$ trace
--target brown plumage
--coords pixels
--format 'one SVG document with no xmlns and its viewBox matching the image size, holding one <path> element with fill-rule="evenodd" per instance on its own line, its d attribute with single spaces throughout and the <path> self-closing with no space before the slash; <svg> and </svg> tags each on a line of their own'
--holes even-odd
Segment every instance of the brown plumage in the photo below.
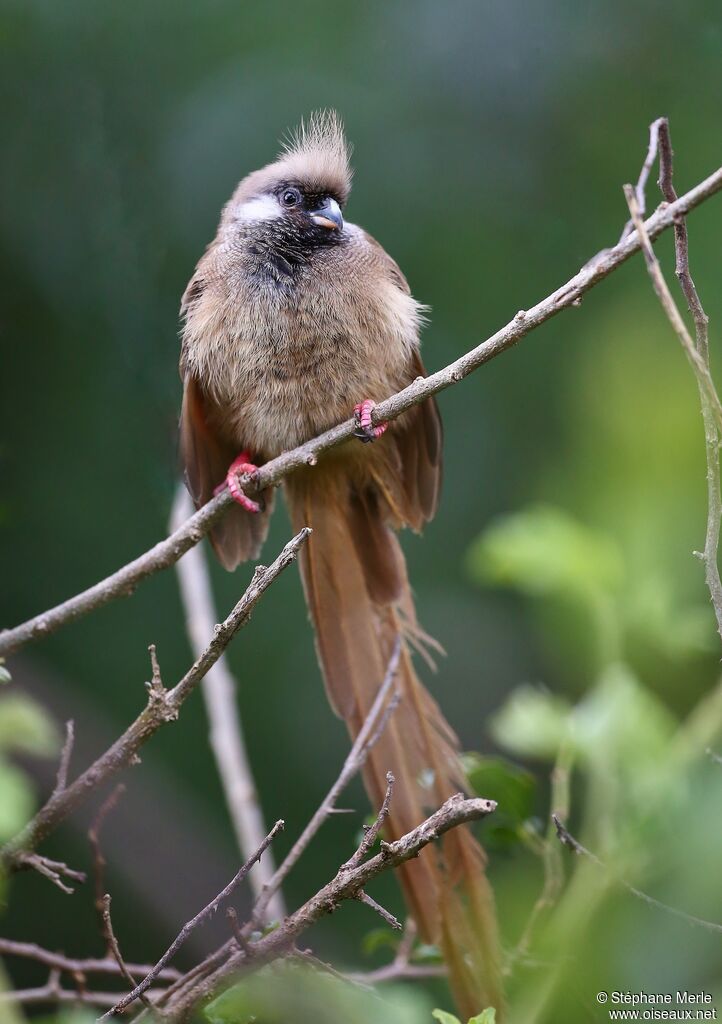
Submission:
<svg viewBox="0 0 722 1024">
<path fill-rule="evenodd" d="M 275 163 L 244 178 L 223 212 L 217 236 L 199 263 L 183 297 L 181 449 L 188 485 L 197 505 L 205 503 L 225 477 L 230 462 L 244 449 L 259 464 L 345 420 L 361 399 L 383 400 L 424 372 L 418 350 L 423 308 L 413 299 L 399 267 L 368 234 L 340 218 L 350 187 L 348 155 L 341 125 L 334 115 L 324 114 L 304 126 Z M 419 532 L 436 511 L 441 475 L 441 425 L 435 402 L 429 401 L 398 418 L 374 444 L 351 443 L 324 456 L 316 467 L 299 470 L 286 479 L 284 489 L 294 527 L 311 526 L 314 532 L 300 560 L 303 582 L 329 698 L 353 736 L 358 733 L 382 679 L 397 634 L 406 638 L 398 677 L 402 700 L 370 757 L 364 777 L 373 807 L 381 805 L 389 769 L 397 777 L 388 829 L 391 838 L 404 834 L 464 784 L 455 735 L 415 673 L 408 647 L 424 637 L 417 624 L 403 555 L 394 531 L 406 525 Z M 409 906 L 425 940 L 441 945 L 460 1012 L 470 1015 L 489 1005 L 501 1006 L 497 939 L 492 897 L 484 872 L 484 854 L 467 827 L 456 829 L 402 870 L 401 880 Z M 267 530 L 272 495 L 265 494 L 265 508 L 256 516 L 235 505 L 214 530 L 211 542 L 227 569 L 258 554 Z"/>
</svg>

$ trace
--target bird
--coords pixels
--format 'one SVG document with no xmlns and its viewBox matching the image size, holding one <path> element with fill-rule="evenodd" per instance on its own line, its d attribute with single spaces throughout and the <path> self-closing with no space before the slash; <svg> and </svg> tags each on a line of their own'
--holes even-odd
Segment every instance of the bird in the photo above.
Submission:
<svg viewBox="0 0 722 1024">
<path fill-rule="evenodd" d="M 222 211 L 217 234 L 198 263 L 182 298 L 180 455 L 188 489 L 198 508 L 227 486 L 235 502 L 211 530 L 211 542 L 222 565 L 229 570 L 258 555 L 268 530 L 274 499 L 272 487 L 252 498 L 242 488 L 260 465 L 355 414 L 358 438 L 320 455 L 316 465 L 300 467 L 284 479 L 283 490 L 295 531 L 308 526 L 313 531 L 300 556 L 301 575 L 329 701 L 355 738 L 364 724 L 399 639 L 402 644 L 396 683 L 401 700 L 369 754 L 363 775 L 372 806 L 381 807 L 390 771 L 395 781 L 385 833 L 391 841 L 413 829 L 450 796 L 465 788 L 457 737 L 414 669 L 412 649 L 428 653 L 429 640 L 418 623 L 397 530 L 407 526 L 418 533 L 437 511 L 442 473 L 442 426 L 436 402 L 430 398 L 388 423 L 373 423 L 373 406 L 425 374 L 418 345 L 427 309 L 414 299 L 400 267 L 373 237 L 344 217 L 351 186 L 350 150 L 341 119 L 334 111 L 318 111 L 287 139 L 275 161 L 243 178 Z M 441 948 L 458 1010 L 469 1016 L 502 1003 L 499 945 L 492 890 L 485 873 L 485 854 L 468 826 L 454 829 L 400 869 L 400 881 L 412 917 L 423 940 Z"/>
</svg>

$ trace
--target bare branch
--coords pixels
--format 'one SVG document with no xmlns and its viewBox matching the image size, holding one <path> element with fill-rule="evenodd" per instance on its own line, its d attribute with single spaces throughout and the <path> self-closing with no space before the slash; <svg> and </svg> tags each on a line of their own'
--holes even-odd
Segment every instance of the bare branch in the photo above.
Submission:
<svg viewBox="0 0 722 1024">
<path fill-rule="evenodd" d="M 72 869 L 65 863 L 22 849 L 14 857 L 13 870 L 20 870 L 29 869 L 34 870 L 45 877 L 67 895 L 72 895 L 75 891 L 73 887 L 67 885 L 62 879 L 65 877 L 83 884 L 86 880 L 86 873 Z"/>
<path fill-rule="evenodd" d="M 57 978 L 53 977 L 44 986 L 26 989 L 10 990 L 6 992 L 0 992 L 0 1007 L 4 1004 L 13 1003 L 25 1005 L 56 1004 L 80 1004 L 102 1008 L 112 1006 L 117 999 L 117 992 L 96 992 L 62 988 Z M 163 994 L 163 990 L 152 990 L 149 996 L 156 998 Z"/>
<path fill-rule="evenodd" d="M 631 186 L 626 185 L 625 194 L 653 285 L 663 309 L 682 345 L 695 375 L 699 392 L 705 431 L 705 443 L 707 464 L 708 508 L 706 538 L 702 559 L 705 569 L 705 576 L 716 618 L 718 631 L 722 639 L 722 585 L 718 565 L 718 549 L 722 511 L 722 498 L 720 492 L 719 446 L 722 435 L 722 405 L 710 373 L 708 335 L 708 319 L 702 307 L 689 271 L 688 236 L 683 217 L 679 217 L 674 226 L 676 258 L 676 272 L 695 323 L 696 339 L 693 340 L 667 285 L 641 216 Z M 662 118 L 659 128 L 660 162 L 660 185 L 666 197 L 676 197 L 672 181 L 672 154 L 667 121 Z"/>
<path fill-rule="evenodd" d="M 208 672 L 201 685 L 210 726 L 209 739 L 223 788 L 228 809 L 242 858 L 247 860 L 259 846 L 267 833 L 246 748 L 236 697 L 236 683 L 223 655 Z M 181 597 L 184 608 L 188 633 L 194 656 L 199 656 L 218 619 L 215 608 L 206 557 L 201 546 L 192 547 L 176 565 Z M 275 873 L 275 865 L 272 851 L 268 850 L 266 856 L 257 863 L 248 877 L 256 899 Z M 169 525 L 172 533 L 193 513 L 193 505 L 182 483 L 177 490 Z M 281 919 L 286 913 L 281 893 L 277 891 L 268 902 L 269 919 Z"/>
<path fill-rule="evenodd" d="M 138 751 L 164 724 L 177 718 L 182 705 L 223 652 L 239 629 L 246 624 L 257 602 L 272 583 L 295 559 L 300 548 L 311 532 L 305 528 L 287 543 L 279 555 L 269 567 L 258 566 L 246 591 L 229 616 L 217 629 L 205 650 L 174 688 L 163 692 L 162 699 L 151 689 L 147 706 L 114 744 L 61 793 L 54 794 L 19 835 L 9 842 L 0 852 L 0 864 L 8 871 L 15 870 L 33 856 L 27 852 L 39 843 L 89 795 L 119 771 L 133 763 Z"/>
<path fill-rule="evenodd" d="M 371 881 L 382 874 L 417 856 L 422 849 L 451 829 L 486 816 L 497 808 L 494 800 L 466 799 L 461 793 L 446 800 L 441 808 L 409 833 L 394 842 L 384 844 L 380 853 L 351 869 L 342 867 L 332 880 L 273 931 L 228 956 L 215 970 L 193 985 L 181 985 L 164 1006 L 164 1020 L 178 1021 L 200 1000 L 208 997 L 223 980 L 233 973 L 259 967 L 293 950 L 300 935 L 327 914 L 332 913 L 344 900 L 357 899 Z M 228 950 L 226 945 L 215 957 Z"/>
<path fill-rule="evenodd" d="M 372 414 L 373 424 L 394 419 L 411 407 L 457 383 L 490 360 L 510 348 L 532 331 L 565 309 L 578 306 L 582 297 L 641 248 L 638 234 L 629 234 L 615 246 L 600 252 L 566 283 L 528 310 L 520 310 L 510 322 L 485 341 L 442 369 L 425 378 L 419 378 L 401 391 L 376 405 Z M 230 494 L 225 490 L 199 510 L 169 537 L 113 574 L 85 591 L 17 626 L 0 632 L 0 655 L 12 653 L 31 641 L 48 634 L 118 597 L 129 595 L 142 580 L 172 565 L 207 533 L 232 502 Z M 314 439 L 266 463 L 251 480 L 242 479 L 243 491 L 261 490 L 277 484 L 294 469 L 315 464 L 323 453 L 351 438 L 356 430 L 355 420 L 350 418 Z M 654 239 L 722 188 L 722 166 L 676 201 L 657 210 L 646 223 L 647 234 Z"/>
<path fill-rule="evenodd" d="M 228 898 L 248 875 L 252 866 L 257 862 L 276 836 L 284 827 L 284 821 L 279 819 L 259 847 L 223 890 L 189 921 L 183 927 L 178 935 L 156 965 L 132 991 L 121 999 L 105 1014 L 103 1019 L 119 1014 L 137 998 L 143 999 L 143 994 L 157 978 L 159 974 L 184 943 L 192 931 L 207 920 L 224 900 Z"/>
<path fill-rule="evenodd" d="M 649 142 L 647 151 L 635 189 L 635 193 L 640 213 L 643 217 L 646 209 L 646 187 L 650 172 L 657 156 L 660 128 L 662 124 L 666 122 L 666 118 L 657 118 L 650 126 Z M 635 229 L 633 220 L 631 218 L 626 223 L 620 238 L 620 242 L 629 236 Z"/>
<path fill-rule="evenodd" d="M 364 890 L 360 890 L 356 895 L 356 899 L 360 902 L 366 905 L 374 911 L 394 930 L 402 930 L 402 923 L 379 903 L 367 894 Z"/>
<path fill-rule="evenodd" d="M 718 552 L 722 514 L 722 498 L 720 484 L 720 429 L 704 389 L 699 387 L 705 435 L 708 503 L 706 536 L 702 557 L 707 585 L 716 617 L 719 635 L 722 639 L 722 589 L 718 561 Z M 685 217 L 680 216 L 674 226 L 676 274 L 695 325 L 696 347 L 705 368 L 710 375 L 709 320 L 703 308 L 690 271 L 688 235 Z M 666 202 L 674 203 L 678 197 L 673 182 L 673 158 L 668 121 L 664 118 L 660 120 L 659 137 L 660 170 L 659 185 Z"/>
<path fill-rule="evenodd" d="M 107 939 L 109 951 L 115 960 L 122 976 L 131 988 L 135 988 L 136 982 L 122 955 L 118 941 L 113 928 L 110 909 L 111 903 L 111 898 L 109 894 L 105 894 L 102 903 L 103 930 Z M 139 994 L 142 1001 L 147 1007 L 152 1007 L 152 1003 L 146 994 Z"/>
<path fill-rule="evenodd" d="M 112 938 L 107 926 L 105 914 L 106 908 L 105 881 L 104 879 L 106 863 L 100 842 L 100 833 L 106 817 L 116 805 L 119 799 L 125 791 L 124 784 L 118 784 L 107 798 L 101 805 L 87 833 L 93 856 L 93 869 L 95 888 L 94 905 L 100 921 L 102 933 L 108 952 L 112 953 Z"/>
<path fill-rule="evenodd" d="M 371 826 L 365 830 L 363 838 L 358 848 L 350 860 L 343 865 L 343 870 L 352 869 L 361 863 L 373 846 L 389 814 L 390 806 L 395 780 L 393 775 L 390 771 L 386 773 L 387 788 L 382 805 L 375 820 Z"/>
<path fill-rule="evenodd" d="M 66 788 L 70 761 L 74 743 L 74 721 L 69 719 L 66 723 L 66 738 L 62 749 L 58 768 L 54 793 L 61 792 Z"/>
<path fill-rule="evenodd" d="M 364 765 L 371 749 L 380 736 L 397 702 L 393 697 L 387 702 L 395 683 L 402 647 L 401 638 L 397 637 L 390 657 L 385 676 L 365 721 L 346 759 L 338 777 L 324 799 L 272 878 L 265 887 L 255 905 L 252 921 L 253 926 L 263 919 L 269 900 L 282 884 L 324 822 L 333 811 L 339 796 Z"/>
<path fill-rule="evenodd" d="M 108 958 L 72 958 L 60 953 L 48 950 L 34 943 L 26 943 L 0 938 L 0 957 L 14 957 L 31 960 L 55 970 L 66 972 L 72 975 L 102 974 L 115 975 L 121 973 L 116 960 Z M 157 978 L 162 981 L 174 981 L 181 977 L 180 972 L 173 968 L 164 968 Z M 128 963 L 127 968 L 134 974 L 144 975 L 152 969 L 152 965 Z"/>
</svg>

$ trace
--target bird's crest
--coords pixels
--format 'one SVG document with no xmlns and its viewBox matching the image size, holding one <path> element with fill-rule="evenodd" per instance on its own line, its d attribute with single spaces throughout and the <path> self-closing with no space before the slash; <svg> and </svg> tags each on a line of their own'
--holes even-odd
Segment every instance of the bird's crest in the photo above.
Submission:
<svg viewBox="0 0 722 1024">
<path fill-rule="evenodd" d="M 308 121 L 302 121 L 297 129 L 285 140 L 276 165 L 289 179 L 294 179 L 309 185 L 321 192 L 325 191 L 337 196 L 342 203 L 346 200 L 351 186 L 350 149 L 346 140 L 342 121 L 336 112 L 331 110 L 313 112 Z"/>
</svg>

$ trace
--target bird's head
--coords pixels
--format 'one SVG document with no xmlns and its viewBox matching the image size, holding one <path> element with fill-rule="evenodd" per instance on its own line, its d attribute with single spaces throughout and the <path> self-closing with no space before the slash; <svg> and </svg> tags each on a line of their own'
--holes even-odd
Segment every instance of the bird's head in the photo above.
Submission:
<svg viewBox="0 0 722 1024">
<path fill-rule="evenodd" d="M 251 237 L 288 246 L 314 247 L 337 244 L 342 239 L 344 224 L 342 211 L 350 190 L 351 180 L 348 148 L 340 119 L 334 112 L 320 112 L 315 114 L 295 132 L 275 162 L 247 176 L 239 185 L 223 213 L 222 225 L 231 230 L 240 230 Z"/>
</svg>

